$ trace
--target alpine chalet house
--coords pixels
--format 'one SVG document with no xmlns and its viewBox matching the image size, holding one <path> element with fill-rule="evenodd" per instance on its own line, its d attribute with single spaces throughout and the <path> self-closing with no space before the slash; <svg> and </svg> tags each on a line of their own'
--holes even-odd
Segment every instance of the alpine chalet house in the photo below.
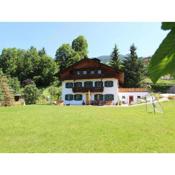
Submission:
<svg viewBox="0 0 175 175">
<path fill-rule="evenodd" d="M 147 95 L 146 90 L 142 88 L 122 88 L 122 84 L 124 83 L 124 76 L 123 72 L 116 71 L 111 67 L 100 62 L 100 60 L 95 58 L 93 59 L 85 58 L 87 59 L 83 59 L 69 67 L 63 70 L 60 74 L 60 78 L 62 82 L 62 99 L 65 105 L 115 105 L 121 102 L 127 104 L 135 103 L 139 99 Z"/>
</svg>

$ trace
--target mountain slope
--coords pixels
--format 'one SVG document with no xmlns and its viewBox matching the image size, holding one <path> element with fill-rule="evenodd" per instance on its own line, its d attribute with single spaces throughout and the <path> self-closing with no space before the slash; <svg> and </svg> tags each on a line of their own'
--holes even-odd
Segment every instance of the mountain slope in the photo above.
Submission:
<svg viewBox="0 0 175 175">
<path fill-rule="evenodd" d="M 111 59 L 110 55 L 104 55 L 97 57 L 97 58 L 101 60 L 101 62 L 106 64 L 109 63 L 110 59 Z M 123 55 L 119 55 L 120 57 L 120 59 L 124 59 L 125 56 Z"/>
</svg>

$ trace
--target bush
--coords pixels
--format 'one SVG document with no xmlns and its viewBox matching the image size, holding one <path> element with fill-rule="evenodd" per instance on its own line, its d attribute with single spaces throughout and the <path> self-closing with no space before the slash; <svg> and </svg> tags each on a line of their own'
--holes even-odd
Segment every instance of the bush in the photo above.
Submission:
<svg viewBox="0 0 175 175">
<path fill-rule="evenodd" d="M 37 101 L 39 97 L 39 93 L 40 95 L 38 88 L 37 89 L 36 85 L 32 84 L 28 85 L 26 85 L 23 91 L 24 95 L 24 97 L 26 104 L 36 104 Z"/>
<path fill-rule="evenodd" d="M 36 102 L 38 104 L 48 104 L 48 102 L 46 98 L 42 93 L 38 98 Z"/>
<path fill-rule="evenodd" d="M 18 78 L 13 78 L 9 77 L 8 80 L 9 80 L 8 83 L 9 85 L 12 89 L 15 94 L 18 93 L 20 93 L 20 80 L 19 82 Z"/>
<path fill-rule="evenodd" d="M 151 88 L 153 92 L 157 92 L 166 93 L 168 90 L 172 85 L 160 84 L 153 84 L 152 83 Z"/>
<path fill-rule="evenodd" d="M 4 100 L 4 97 L 3 92 L 1 86 L 0 88 L 0 102 Z"/>
<path fill-rule="evenodd" d="M 169 88 L 167 92 L 167 93 L 171 93 L 175 94 L 175 86 L 173 86 Z"/>
<path fill-rule="evenodd" d="M 55 100 L 56 100 L 60 99 L 61 93 L 61 88 L 59 87 L 52 86 L 48 88 L 48 91 L 52 101 Z"/>
</svg>

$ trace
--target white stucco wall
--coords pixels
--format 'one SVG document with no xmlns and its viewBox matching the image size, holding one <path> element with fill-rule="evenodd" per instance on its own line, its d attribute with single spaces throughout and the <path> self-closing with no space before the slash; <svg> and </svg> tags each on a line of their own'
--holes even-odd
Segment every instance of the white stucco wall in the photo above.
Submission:
<svg viewBox="0 0 175 175">
<path fill-rule="evenodd" d="M 137 97 L 140 96 L 142 98 L 143 98 L 148 95 L 148 92 L 120 92 L 119 95 L 120 100 L 126 103 L 127 104 L 129 104 L 129 96 L 133 96 L 133 103 L 136 103 L 138 99 Z M 125 99 L 122 98 L 122 96 L 125 96 Z"/>
<path fill-rule="evenodd" d="M 115 105 L 118 101 L 118 100 L 122 101 L 127 104 L 129 104 L 129 96 L 133 96 L 133 103 L 136 103 L 138 101 L 138 97 L 139 95 L 142 99 L 143 98 L 148 95 L 148 92 L 118 92 L 118 80 L 113 78 L 105 78 L 102 80 L 103 81 L 103 86 L 105 81 L 113 81 L 113 87 L 104 87 L 104 91 L 103 92 L 91 93 L 91 100 L 94 100 L 94 95 L 97 94 L 104 94 L 102 95 L 108 94 L 112 94 L 114 95 L 114 99 L 112 103 Z M 86 102 L 86 94 L 88 93 L 73 93 L 72 88 L 66 88 L 65 85 L 67 82 L 71 82 L 73 83 L 78 82 L 82 82 L 84 87 L 84 82 L 87 81 L 91 81 L 93 82 L 93 86 L 95 86 L 95 82 L 97 81 L 101 81 L 101 80 L 102 79 L 84 79 L 80 80 L 76 80 L 76 81 L 71 80 L 67 80 L 62 82 L 62 99 L 64 102 L 64 104 L 77 105 L 82 105 L 83 101 Z M 71 100 L 73 101 L 67 101 L 65 100 L 65 96 L 66 94 L 70 94 L 74 95 L 77 94 L 81 94 L 83 97 L 84 98 L 80 101 Z M 122 98 L 122 96 L 125 96 L 125 99 Z"/>
<path fill-rule="evenodd" d="M 84 82 L 87 81 L 91 81 L 93 82 L 93 86 L 95 86 L 95 82 L 97 81 L 101 81 L 101 79 L 83 79 L 81 80 L 77 80 L 75 81 L 71 80 L 67 80 L 62 82 L 62 99 L 64 102 L 64 104 L 77 105 L 82 105 L 83 101 L 85 102 L 86 100 L 86 93 L 73 93 L 72 88 L 66 88 L 65 85 L 67 82 L 74 82 L 72 83 L 78 82 L 82 82 L 84 87 Z M 94 95 L 97 94 L 113 94 L 114 96 L 113 104 L 116 104 L 118 100 L 117 96 L 118 90 L 118 80 L 114 78 L 106 78 L 102 79 L 104 85 L 105 80 L 106 81 L 113 81 L 113 87 L 104 87 L 104 91 L 101 93 L 99 92 L 95 93 L 91 93 L 91 100 L 94 100 Z M 80 101 L 76 101 L 74 100 L 70 101 L 66 101 L 65 99 L 65 95 L 68 94 L 81 94 L 83 95 L 83 99 Z"/>
</svg>

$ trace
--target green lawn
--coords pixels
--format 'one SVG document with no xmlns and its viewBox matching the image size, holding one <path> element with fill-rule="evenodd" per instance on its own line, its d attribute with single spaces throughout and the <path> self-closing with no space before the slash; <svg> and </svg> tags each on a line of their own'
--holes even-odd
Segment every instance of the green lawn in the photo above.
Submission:
<svg viewBox="0 0 175 175">
<path fill-rule="evenodd" d="M 130 107 L 126 108 L 122 107 L 108 107 L 68 106 L 63 107 L 44 105 L 34 105 L 22 107 L 11 107 L 7 108 L 1 107 L 0 110 L 0 152 L 37 152 L 41 153 L 46 152 L 101 152 L 107 152 L 152 152 L 175 152 L 175 101 L 165 102 L 162 104 L 164 109 L 164 114 L 155 114 L 145 112 L 145 105 L 137 107 Z"/>
</svg>

